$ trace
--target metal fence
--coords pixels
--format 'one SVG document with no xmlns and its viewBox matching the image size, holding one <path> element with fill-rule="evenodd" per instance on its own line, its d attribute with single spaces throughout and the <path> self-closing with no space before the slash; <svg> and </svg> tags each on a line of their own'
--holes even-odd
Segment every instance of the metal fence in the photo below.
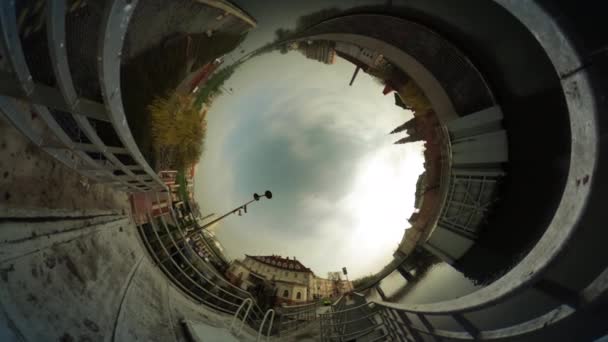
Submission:
<svg viewBox="0 0 608 342">
<path fill-rule="evenodd" d="M 85 177 L 129 192 L 164 191 L 165 186 L 144 158 L 134 140 L 126 120 L 122 102 L 120 83 L 120 66 L 123 41 L 130 18 L 138 1 L 117 0 L 97 1 L 37 0 L 0 2 L 0 109 L 7 119 L 36 145 L 64 164 Z"/>
<path fill-rule="evenodd" d="M 320 315 L 320 321 L 321 341 L 347 341 L 356 340 L 375 341 L 382 340 L 388 336 L 386 328 L 387 323 L 378 314 L 375 306 L 365 302 L 364 296 L 357 293 L 353 293 L 348 296 L 360 299 L 355 301 L 351 307 L 346 307 L 345 301 L 338 302 L 333 306 L 331 311 Z"/>
<path fill-rule="evenodd" d="M 278 317 L 277 332 L 278 336 L 284 337 L 294 333 L 310 325 L 310 324 L 318 319 L 318 315 L 317 313 L 321 303 L 317 301 L 312 303 L 300 305 L 288 306 L 280 307 L 276 309 Z"/>
<path fill-rule="evenodd" d="M 342 309 L 343 306 L 321 316 L 321 341 L 344 341 L 374 334 L 368 341 L 425 341 L 429 338 L 437 342 L 443 339 L 456 340 L 487 340 L 512 339 L 541 329 L 564 320 L 578 311 L 583 312 L 593 306 L 608 291 L 608 269 L 606 269 L 579 293 L 572 293 L 556 284 L 544 279 L 534 287 L 557 300 L 555 307 L 536 317 L 516 324 L 504 323 L 502 328 L 485 328 L 470 318 L 475 314 L 501 303 L 496 303 L 456 310 L 452 310 L 441 302 L 436 307 L 444 306 L 443 310 L 425 310 L 423 305 L 408 305 L 375 301 L 371 301 L 352 308 Z M 437 318 L 443 319 L 443 323 L 439 325 Z M 441 328 L 448 325 L 453 328 Z M 502 303 L 511 298 L 505 298 Z M 445 324 L 449 320 L 451 324 Z"/>
<path fill-rule="evenodd" d="M 168 212 L 154 215 L 148 207 L 146 214 L 148 222 L 142 223 L 138 228 L 145 245 L 155 262 L 168 278 L 186 294 L 200 303 L 220 312 L 234 315 L 245 300 L 250 299 L 254 303 L 246 319 L 246 323 L 250 326 L 257 329 L 261 323 L 264 314 L 263 310 L 256 305 L 253 296 L 248 292 L 235 286 L 228 281 L 208 262 L 199 256 L 192 244 L 192 240 L 187 236 L 196 226 L 186 226 L 182 220 L 178 218 L 172 206 Z M 162 193 L 148 193 L 147 196 L 155 196 L 149 200 L 161 202 Z"/>
</svg>

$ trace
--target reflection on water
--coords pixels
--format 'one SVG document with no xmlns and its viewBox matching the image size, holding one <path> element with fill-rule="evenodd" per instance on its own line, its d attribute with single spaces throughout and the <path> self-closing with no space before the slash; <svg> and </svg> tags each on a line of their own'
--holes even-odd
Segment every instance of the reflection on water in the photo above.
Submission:
<svg viewBox="0 0 608 342">
<path fill-rule="evenodd" d="M 470 293 L 481 287 L 475 285 L 468 279 L 449 265 L 445 263 L 441 263 L 434 266 L 425 274 L 412 284 L 408 284 L 401 274 L 397 271 L 395 271 L 381 281 L 380 285 L 391 302 L 414 304 L 420 304 L 437 302 L 451 299 L 465 295 Z M 370 299 L 377 300 L 381 299 L 375 290 L 370 295 Z"/>
</svg>

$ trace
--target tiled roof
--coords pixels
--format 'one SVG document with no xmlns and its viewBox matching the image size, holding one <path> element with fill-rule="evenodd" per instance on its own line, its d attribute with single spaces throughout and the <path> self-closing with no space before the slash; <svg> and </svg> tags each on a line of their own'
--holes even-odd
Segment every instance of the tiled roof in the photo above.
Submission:
<svg viewBox="0 0 608 342">
<path fill-rule="evenodd" d="M 266 256 L 255 256 L 245 255 L 255 260 L 271 266 L 287 270 L 299 272 L 313 272 L 309 268 L 305 267 L 302 263 L 294 258 L 290 259 L 289 257 L 285 258 L 276 255 Z"/>
</svg>

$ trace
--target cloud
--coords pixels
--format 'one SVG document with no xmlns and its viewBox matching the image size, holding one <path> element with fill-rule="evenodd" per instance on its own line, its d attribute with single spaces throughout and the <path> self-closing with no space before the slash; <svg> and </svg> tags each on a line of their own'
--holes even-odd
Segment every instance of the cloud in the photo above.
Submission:
<svg viewBox="0 0 608 342">
<path fill-rule="evenodd" d="M 413 209 L 415 185 L 418 175 L 422 170 L 421 144 L 395 146 L 387 132 L 411 117 L 411 114 L 393 105 L 392 96 L 383 97 L 379 87 L 365 74 L 360 74 L 354 86 L 347 86 L 354 67 L 345 61 L 329 66 L 305 59 L 297 53 L 286 55 L 270 54 L 242 66 L 228 83 L 235 95 L 219 96 L 209 114 L 207 149 L 201 161 L 197 183 L 197 200 L 203 204 L 203 212 L 224 212 L 249 199 L 252 193 L 271 189 L 275 195 L 272 200 L 255 203 L 243 217 L 227 217 L 217 234 L 231 257 L 240 257 L 244 254 L 280 254 L 296 257 L 321 275 L 347 265 L 353 277 L 376 271 L 389 261 L 407 225 L 406 220 Z"/>
</svg>

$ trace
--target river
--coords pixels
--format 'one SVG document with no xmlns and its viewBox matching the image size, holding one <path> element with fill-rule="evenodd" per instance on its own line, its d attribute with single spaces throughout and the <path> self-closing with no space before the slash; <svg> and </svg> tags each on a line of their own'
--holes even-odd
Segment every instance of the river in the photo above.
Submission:
<svg viewBox="0 0 608 342">
<path fill-rule="evenodd" d="M 399 272 L 395 271 L 381 281 L 380 285 L 386 295 L 392 302 L 414 304 L 431 303 L 458 297 L 468 294 L 481 287 L 475 285 L 461 274 L 446 263 L 441 263 L 433 266 L 417 281 L 409 286 L 407 282 Z M 372 299 L 380 299 L 378 294 L 374 290 Z"/>
</svg>

